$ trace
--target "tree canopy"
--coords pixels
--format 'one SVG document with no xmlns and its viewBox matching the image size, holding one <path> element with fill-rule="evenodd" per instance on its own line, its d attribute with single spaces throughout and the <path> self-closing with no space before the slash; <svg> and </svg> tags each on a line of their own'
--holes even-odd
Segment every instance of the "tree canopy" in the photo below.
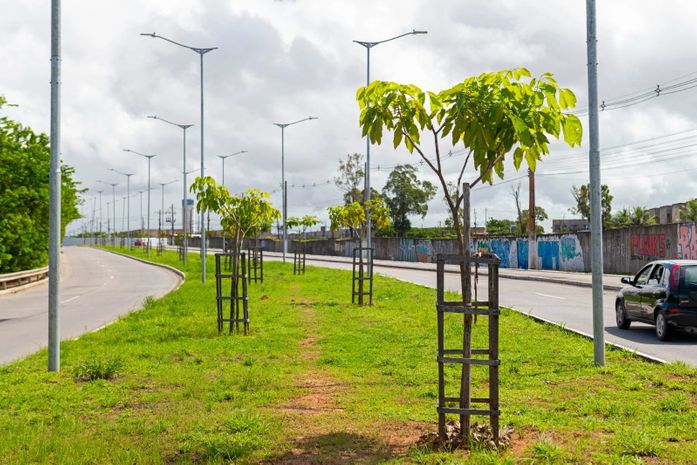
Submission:
<svg viewBox="0 0 697 465">
<path fill-rule="evenodd" d="M 437 93 L 424 91 L 416 86 L 383 81 L 375 81 L 357 91 L 362 132 L 373 143 L 381 144 L 385 130 L 391 133 L 394 148 L 403 145 L 410 152 L 416 152 L 438 177 L 458 232 L 461 253 L 465 252 L 466 237 L 458 216 L 463 198 L 460 188 L 466 168 L 471 159 L 476 174 L 469 186 L 482 182 L 494 183 L 494 175 L 504 178 L 504 161 L 507 154 L 511 154 L 515 168 L 519 169 L 524 161 L 533 172 L 538 161 L 549 154 L 550 137 L 563 139 L 569 146 L 581 145 L 582 127 L 579 118 L 564 111 L 575 106 L 576 98 L 571 90 L 560 87 L 549 72 L 533 79 L 527 69 L 517 68 L 470 77 L 450 88 Z M 449 193 L 441 150 L 441 141 L 454 146 L 462 143 L 467 154 L 458 173 L 455 193 Z M 423 144 L 425 134 L 433 137 L 433 152 L 428 151 Z"/>
<path fill-rule="evenodd" d="M 49 184 L 50 156 L 49 137 L 45 134 L 36 134 L 29 128 L 3 115 L 0 119 L 0 274 L 37 268 L 47 265 L 48 256 L 49 212 Z M 84 192 L 74 177 L 74 168 L 67 165 L 61 165 L 62 180 L 61 195 L 61 241 L 64 236 L 66 227 L 72 221 L 81 217 L 78 208 L 81 201 L 79 194 Z M 0 95 L 0 110 L 7 101 Z"/>
<path fill-rule="evenodd" d="M 412 165 L 407 164 L 396 166 L 390 174 L 382 191 L 384 200 L 389 210 L 389 215 L 396 233 L 400 237 L 411 228 L 409 215 L 417 215 L 424 217 L 428 210 L 428 203 L 436 194 L 436 188 L 430 181 L 419 181 L 417 177 L 417 169 Z"/>
<path fill-rule="evenodd" d="M 573 185 L 571 192 L 576 203 L 575 207 L 569 208 L 572 213 L 581 215 L 585 219 L 590 221 L 590 213 L 589 184 L 585 184 L 579 187 Z M 601 196 L 602 216 L 603 226 L 606 227 L 611 224 L 612 216 L 612 201 L 614 197 L 610 193 L 608 185 L 602 184 L 601 187 Z"/>
<path fill-rule="evenodd" d="M 367 225 L 367 219 L 366 212 L 370 213 L 372 223 L 376 229 L 382 229 L 387 228 L 390 224 L 390 220 L 388 214 L 388 210 L 385 206 L 381 198 L 378 197 L 366 202 L 353 202 L 347 205 L 327 208 L 331 224 L 331 230 L 336 231 L 340 228 L 350 228 L 356 232 L 361 243 L 366 235 Z"/>
<path fill-rule="evenodd" d="M 359 202 L 363 200 L 365 170 L 364 157 L 360 152 L 347 155 L 345 160 L 339 160 L 337 174 L 334 179 L 335 185 L 344 192 L 344 202 L 347 205 L 353 202 Z"/>
</svg>

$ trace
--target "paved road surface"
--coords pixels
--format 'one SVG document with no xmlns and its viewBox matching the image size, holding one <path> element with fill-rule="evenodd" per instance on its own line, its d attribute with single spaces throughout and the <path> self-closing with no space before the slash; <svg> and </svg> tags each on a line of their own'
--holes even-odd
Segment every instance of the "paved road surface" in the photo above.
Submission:
<svg viewBox="0 0 697 465">
<path fill-rule="evenodd" d="M 592 293 L 591 288 L 550 282 L 528 281 L 517 279 L 500 279 L 500 304 L 546 319 L 587 334 L 592 334 Z M 653 326 L 633 322 L 630 330 L 625 331 L 617 329 L 615 325 L 614 305 L 616 292 L 607 290 L 604 294 L 604 316 L 606 341 L 615 343 L 666 361 L 682 360 L 697 367 L 697 336 L 686 334 L 677 334 L 671 342 L 661 342 L 655 336 Z M 435 272 L 430 270 L 422 270 L 375 266 L 375 272 L 425 286 L 435 288 Z M 338 269 L 351 269 L 350 263 L 312 260 L 308 255 L 307 264 Z M 459 281 L 455 274 L 447 273 L 445 282 L 448 289 L 459 292 Z M 479 293 L 483 298 L 486 294 L 486 277 L 480 281 Z M 277 254 L 265 253 L 269 259 L 278 259 Z M 347 285 L 347 298 L 350 298 L 350 281 Z M 292 264 L 292 254 L 288 257 Z"/>
<path fill-rule="evenodd" d="M 103 326 L 115 320 L 120 316 L 141 307 L 145 296 L 161 297 L 177 286 L 182 279 L 173 272 L 100 250 L 80 247 L 64 247 L 62 256 L 61 303 L 61 339 L 70 339 Z M 47 283 L 17 293 L 0 296 L 0 365 L 29 354 L 47 345 L 48 335 Z"/>
</svg>

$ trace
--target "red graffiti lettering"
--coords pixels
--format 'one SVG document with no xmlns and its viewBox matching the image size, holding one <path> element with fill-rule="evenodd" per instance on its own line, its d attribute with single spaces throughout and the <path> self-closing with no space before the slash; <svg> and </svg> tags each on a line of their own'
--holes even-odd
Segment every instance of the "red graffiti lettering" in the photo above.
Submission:
<svg viewBox="0 0 697 465">
<path fill-rule="evenodd" d="M 630 251 L 632 257 L 643 257 L 664 258 L 666 255 L 666 249 L 665 234 L 632 234 L 630 237 Z"/>
</svg>

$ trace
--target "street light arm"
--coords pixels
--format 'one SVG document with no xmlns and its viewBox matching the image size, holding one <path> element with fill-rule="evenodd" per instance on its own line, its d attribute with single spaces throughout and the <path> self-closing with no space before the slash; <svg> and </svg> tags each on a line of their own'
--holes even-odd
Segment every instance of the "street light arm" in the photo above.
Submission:
<svg viewBox="0 0 697 465">
<path fill-rule="evenodd" d="M 231 154 L 225 155 L 218 155 L 217 157 L 222 159 L 226 159 L 226 158 L 238 155 L 245 153 L 248 153 L 248 151 L 244 150 L 242 150 Z"/>
<path fill-rule="evenodd" d="M 305 121 L 318 119 L 320 118 L 314 116 L 310 116 L 290 123 L 272 123 L 275 125 L 279 127 L 283 128 L 297 124 Z"/>
<path fill-rule="evenodd" d="M 160 117 L 156 115 L 150 115 L 146 117 L 149 118 L 159 120 L 168 123 L 172 125 L 177 126 L 183 129 L 187 129 L 195 125 L 191 124 L 178 124 Z"/>
<path fill-rule="evenodd" d="M 108 168 L 109 171 L 112 171 L 128 177 L 132 176 L 135 173 L 128 173 L 117 170 L 113 168 Z"/>
<path fill-rule="evenodd" d="M 353 42 L 357 43 L 367 48 L 371 48 L 372 47 L 380 44 L 398 39 L 410 35 L 423 34 L 427 34 L 427 31 L 415 30 L 415 29 L 410 32 L 405 33 L 398 35 L 394 37 L 379 41 L 375 41 L 371 42 L 369 41 L 365 41 L 353 40 Z"/>
<path fill-rule="evenodd" d="M 165 37 L 153 32 L 154 33 L 140 33 L 141 36 L 146 36 L 154 38 L 158 38 L 176 45 L 185 48 L 189 49 L 195 52 L 200 54 L 204 54 L 209 52 L 218 48 L 219 47 L 202 48 L 192 47 L 175 41 Z"/>
<path fill-rule="evenodd" d="M 138 152 L 134 150 L 128 149 L 123 149 L 123 151 L 132 153 L 147 158 L 152 158 L 156 156 L 157 155 L 151 154 L 146 154 Z"/>
</svg>

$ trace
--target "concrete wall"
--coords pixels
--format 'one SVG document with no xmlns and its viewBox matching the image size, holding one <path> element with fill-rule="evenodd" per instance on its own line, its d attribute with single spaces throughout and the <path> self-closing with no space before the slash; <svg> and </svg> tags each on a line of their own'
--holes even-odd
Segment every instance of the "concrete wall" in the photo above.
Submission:
<svg viewBox="0 0 697 465">
<path fill-rule="evenodd" d="M 603 232 L 604 246 L 604 273 L 628 274 L 637 272 L 644 264 L 652 260 L 678 258 L 697 259 L 697 224 L 674 224 L 670 225 L 639 226 Z M 590 272 L 590 232 L 580 232 L 571 234 L 548 234 L 539 236 L 535 245 L 537 253 L 536 269 Z M 437 254 L 457 254 L 457 240 L 390 238 L 374 238 L 375 258 L 380 259 L 419 262 L 434 262 Z M 485 250 L 496 254 L 501 260 L 501 267 L 529 269 L 528 257 L 529 245 L 527 238 L 505 237 L 475 237 L 470 245 L 472 251 Z M 305 243 L 306 253 L 350 257 L 358 244 L 356 239 L 333 239 L 329 238 Z M 261 240 L 264 250 L 280 252 L 282 248 L 281 241 Z M 295 242 L 289 242 L 289 254 L 295 250 Z M 215 239 L 211 239 L 211 246 L 216 247 Z"/>
</svg>

